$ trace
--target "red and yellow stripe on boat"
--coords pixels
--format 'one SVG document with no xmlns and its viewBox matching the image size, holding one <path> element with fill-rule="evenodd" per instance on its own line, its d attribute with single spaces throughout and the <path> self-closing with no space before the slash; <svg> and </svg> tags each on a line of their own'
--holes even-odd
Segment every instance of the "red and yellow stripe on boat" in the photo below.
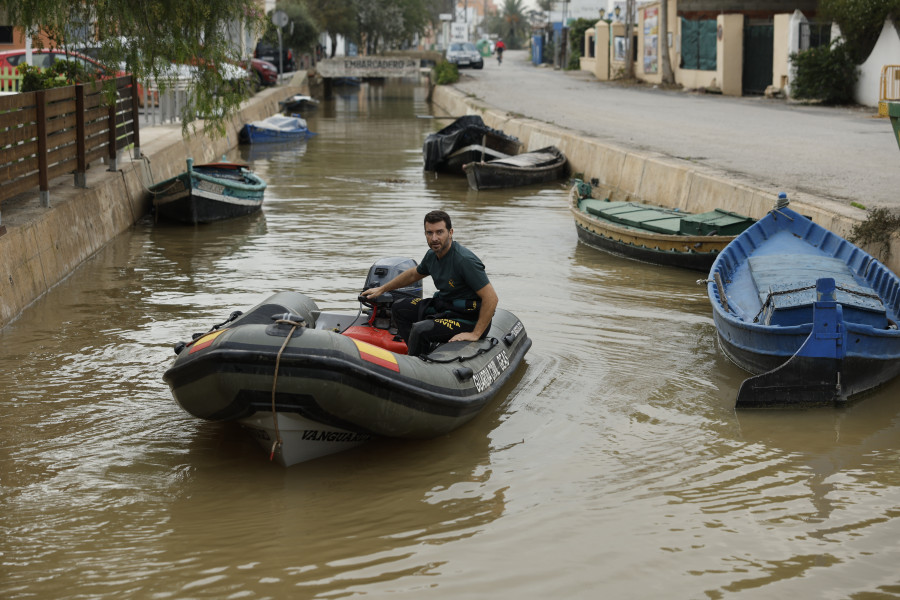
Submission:
<svg viewBox="0 0 900 600">
<path fill-rule="evenodd" d="M 394 371 L 399 372 L 399 365 L 394 355 L 389 351 L 379 347 L 357 339 L 351 338 L 356 345 L 358 349 L 361 359 Z"/>
<path fill-rule="evenodd" d="M 216 338 L 228 329 L 222 329 L 205 335 L 199 338 L 191 345 L 189 353 L 193 353 L 196 351 L 201 350 L 211 345 Z"/>
</svg>

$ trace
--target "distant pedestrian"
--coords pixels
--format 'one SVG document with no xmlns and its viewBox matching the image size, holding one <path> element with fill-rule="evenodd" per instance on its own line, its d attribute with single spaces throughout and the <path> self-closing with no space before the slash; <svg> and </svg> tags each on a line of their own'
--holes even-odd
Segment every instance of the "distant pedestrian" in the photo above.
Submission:
<svg viewBox="0 0 900 600">
<path fill-rule="evenodd" d="M 495 46 L 495 51 L 497 55 L 498 65 L 502 63 L 502 58 L 503 52 L 506 47 L 502 39 L 499 39 Z"/>
</svg>

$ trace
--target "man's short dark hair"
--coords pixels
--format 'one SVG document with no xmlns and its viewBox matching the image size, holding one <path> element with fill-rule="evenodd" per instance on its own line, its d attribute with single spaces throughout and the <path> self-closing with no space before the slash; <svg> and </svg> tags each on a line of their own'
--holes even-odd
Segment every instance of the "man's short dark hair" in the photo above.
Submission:
<svg viewBox="0 0 900 600">
<path fill-rule="evenodd" d="M 424 220 L 425 224 L 429 223 L 434 224 L 444 222 L 448 230 L 452 229 L 451 218 L 447 213 L 441 210 L 433 210 L 425 215 Z"/>
</svg>

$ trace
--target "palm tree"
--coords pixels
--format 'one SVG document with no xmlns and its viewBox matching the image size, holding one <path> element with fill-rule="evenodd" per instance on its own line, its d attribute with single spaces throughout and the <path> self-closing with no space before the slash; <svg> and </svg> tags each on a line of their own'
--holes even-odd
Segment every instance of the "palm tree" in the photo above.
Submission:
<svg viewBox="0 0 900 600">
<path fill-rule="evenodd" d="M 500 34 L 510 48 L 519 48 L 521 45 L 520 39 L 523 35 L 526 27 L 528 23 L 523 4 L 523 0 L 504 0 L 502 11 L 503 29 Z"/>
</svg>

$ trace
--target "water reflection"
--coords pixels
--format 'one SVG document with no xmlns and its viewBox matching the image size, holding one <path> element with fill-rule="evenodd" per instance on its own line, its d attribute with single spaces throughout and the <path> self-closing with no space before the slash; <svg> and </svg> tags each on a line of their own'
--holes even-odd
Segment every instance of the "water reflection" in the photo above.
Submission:
<svg viewBox="0 0 900 600">
<path fill-rule="evenodd" d="M 237 438 L 245 438 L 238 427 L 203 424 L 180 472 L 188 474 L 175 489 L 165 539 L 166 555 L 174 558 L 176 577 L 187 582 L 184 589 L 215 596 L 241 591 L 257 595 L 273 589 L 287 592 L 301 588 L 306 597 L 328 596 L 336 585 L 347 589 L 373 581 L 385 582 L 443 572 L 444 564 L 421 561 L 416 548 L 454 543 L 472 537 L 505 512 L 505 491 L 492 483 L 489 431 L 498 424 L 500 399 L 513 396 L 522 376 L 522 370 L 501 391 L 496 400 L 469 425 L 439 439 L 423 441 L 376 440 L 362 447 L 285 470 L 275 464 L 260 465 L 255 444 L 250 447 L 253 460 L 234 445 Z M 269 556 L 276 547 L 280 555 L 278 576 L 258 578 L 241 576 L 266 569 L 254 559 Z M 234 515 L 242 515 L 239 523 L 234 523 Z"/>
</svg>

